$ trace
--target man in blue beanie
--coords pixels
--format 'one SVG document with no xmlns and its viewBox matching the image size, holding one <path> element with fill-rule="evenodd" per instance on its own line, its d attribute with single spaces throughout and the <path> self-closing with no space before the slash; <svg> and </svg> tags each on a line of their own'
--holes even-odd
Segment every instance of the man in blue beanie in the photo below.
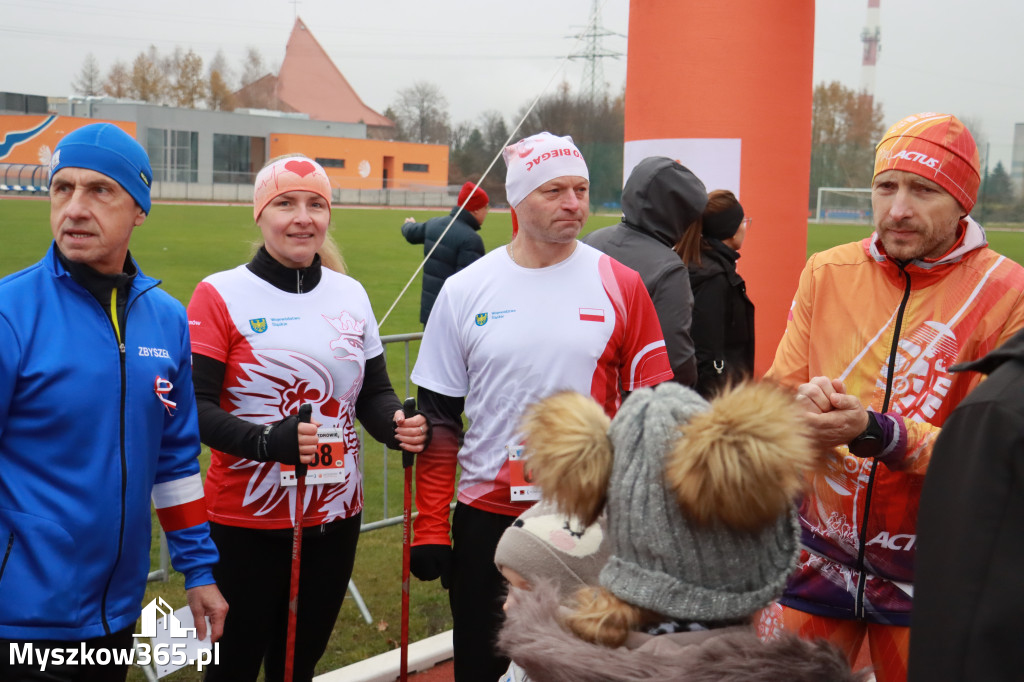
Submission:
<svg viewBox="0 0 1024 682">
<path fill-rule="evenodd" d="M 39 263 L 0 280 L 0 498 L 0 679 L 124 680 L 128 667 L 121 657 L 131 651 L 149 567 L 152 501 L 166 534 L 174 567 L 183 575 L 199 638 L 206 636 L 208 616 L 213 641 L 219 638 L 228 607 L 211 577 L 218 553 L 210 540 L 198 460 L 200 445 L 191 374 L 189 332 L 184 308 L 141 272 L 129 253 L 129 238 L 150 212 L 151 167 L 143 147 L 115 125 L 89 124 L 65 136 L 56 147 L 50 165 L 51 248 Z"/>
</svg>

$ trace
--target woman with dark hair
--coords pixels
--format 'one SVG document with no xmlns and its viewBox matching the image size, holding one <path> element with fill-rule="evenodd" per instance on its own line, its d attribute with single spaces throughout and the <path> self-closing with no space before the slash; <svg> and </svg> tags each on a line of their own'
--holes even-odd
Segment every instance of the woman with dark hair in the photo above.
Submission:
<svg viewBox="0 0 1024 682">
<path fill-rule="evenodd" d="M 420 452 L 427 440 L 428 426 L 422 414 L 406 418 L 387 374 L 383 347 L 368 296 L 360 283 L 339 271 L 341 260 L 329 236 L 331 185 L 323 167 L 302 155 L 273 159 L 257 176 L 254 194 L 254 217 L 264 242 L 249 263 L 206 277 L 195 290 L 188 308 L 201 441 L 211 447 L 211 462 L 204 486 L 212 535 L 221 556 L 213 574 L 229 605 L 218 665 L 208 670 L 206 680 L 256 680 L 262 664 L 267 680 L 281 680 L 287 654 L 294 653 L 294 680 L 309 680 L 327 644 L 351 576 L 360 528 L 363 502 L 360 443 L 355 424 L 357 418 L 370 435 L 392 448 Z M 295 506 L 300 505 L 302 534 L 301 568 L 294 652 L 286 651 Z M 294 465 L 308 464 L 304 496 L 298 501 Z M 312 405 L 312 423 L 301 422 L 296 414 L 303 403 Z"/>
<path fill-rule="evenodd" d="M 677 246 L 677 251 L 687 266 L 694 299 L 691 332 L 696 351 L 698 378 L 696 390 L 706 398 L 719 391 L 727 384 L 734 384 L 751 375 L 754 363 L 754 306 L 746 294 L 746 284 L 735 268 L 739 253 L 751 222 L 733 193 L 727 190 L 714 190 L 709 195 L 709 200 L 700 221 L 687 231 Z"/>
</svg>

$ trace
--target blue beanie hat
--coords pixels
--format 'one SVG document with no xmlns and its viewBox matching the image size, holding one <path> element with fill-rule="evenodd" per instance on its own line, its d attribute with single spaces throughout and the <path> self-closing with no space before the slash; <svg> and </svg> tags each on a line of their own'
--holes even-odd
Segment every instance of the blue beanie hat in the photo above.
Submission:
<svg viewBox="0 0 1024 682">
<path fill-rule="evenodd" d="M 153 175 L 148 156 L 143 148 L 137 141 L 115 125 L 108 123 L 96 123 L 84 126 L 64 136 L 56 146 L 50 162 L 50 179 L 62 168 L 71 167 L 92 170 L 112 178 L 128 192 L 147 215 L 151 206 L 150 189 Z"/>
</svg>

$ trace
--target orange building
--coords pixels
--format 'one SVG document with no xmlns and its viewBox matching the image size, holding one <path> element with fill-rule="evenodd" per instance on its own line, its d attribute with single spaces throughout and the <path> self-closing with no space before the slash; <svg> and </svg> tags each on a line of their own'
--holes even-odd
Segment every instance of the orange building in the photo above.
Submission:
<svg viewBox="0 0 1024 682">
<path fill-rule="evenodd" d="M 448 149 L 447 145 L 435 145 L 366 139 L 342 138 L 329 138 L 291 134 L 271 134 L 269 152 L 270 158 L 292 153 L 301 153 L 316 159 L 325 169 L 334 187 L 358 189 L 420 189 L 447 185 Z"/>
</svg>

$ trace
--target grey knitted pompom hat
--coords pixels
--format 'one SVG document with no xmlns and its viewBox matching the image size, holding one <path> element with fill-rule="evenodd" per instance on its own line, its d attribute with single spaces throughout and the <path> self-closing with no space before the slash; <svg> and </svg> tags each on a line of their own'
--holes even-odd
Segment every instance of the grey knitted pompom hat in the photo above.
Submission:
<svg viewBox="0 0 1024 682">
<path fill-rule="evenodd" d="M 767 464 L 758 458 L 786 455 L 765 450 L 756 432 L 761 423 L 741 425 L 727 422 L 758 416 L 748 407 L 749 414 L 729 415 L 727 405 L 716 418 L 709 404 L 695 392 L 672 382 L 632 393 L 613 420 L 608 433 L 615 454 L 607 501 L 607 513 L 612 555 L 600 575 L 600 584 L 624 601 L 676 619 L 706 622 L 739 619 L 750 615 L 778 597 L 795 565 L 799 546 L 799 529 L 792 503 L 772 510 L 749 506 L 743 498 L 761 494 L 755 487 L 779 485 L 768 471 L 762 481 L 757 474 Z M 699 521 L 700 509 L 684 510 L 677 483 L 689 484 L 698 505 L 706 502 L 705 519 Z M 689 448 L 684 438 L 685 429 L 697 420 L 701 421 L 693 440 Z M 671 470 L 683 466 L 682 480 L 673 482 Z M 725 492 L 718 500 L 705 498 L 718 492 Z M 792 467 L 793 460 L 775 463 Z M 709 446 L 715 452 L 695 452 Z M 703 476 L 720 480 L 695 480 Z M 693 465 L 693 458 L 707 460 Z"/>
</svg>

